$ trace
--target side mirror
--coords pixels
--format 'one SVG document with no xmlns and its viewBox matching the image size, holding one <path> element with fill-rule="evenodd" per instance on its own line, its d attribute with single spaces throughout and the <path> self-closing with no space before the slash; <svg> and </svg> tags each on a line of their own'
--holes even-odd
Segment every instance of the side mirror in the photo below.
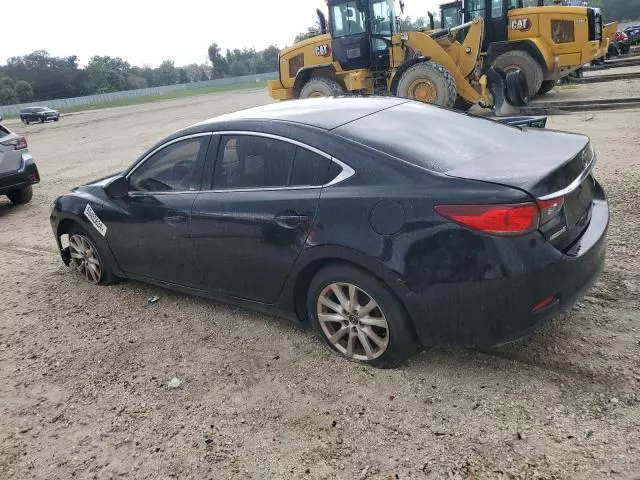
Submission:
<svg viewBox="0 0 640 480">
<path fill-rule="evenodd" d="M 113 198 L 123 198 L 127 196 L 129 188 L 128 181 L 126 177 L 122 176 L 118 176 L 105 187 L 105 192 L 108 197 Z"/>
</svg>

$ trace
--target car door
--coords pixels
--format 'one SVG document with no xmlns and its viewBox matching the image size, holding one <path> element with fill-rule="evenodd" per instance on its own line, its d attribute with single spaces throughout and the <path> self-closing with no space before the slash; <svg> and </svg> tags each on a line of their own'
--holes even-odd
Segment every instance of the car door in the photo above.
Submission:
<svg viewBox="0 0 640 480">
<path fill-rule="evenodd" d="M 306 242 L 314 222 L 322 186 L 331 165 L 330 157 L 316 150 L 297 145 L 283 138 L 262 134 L 231 133 L 219 135 L 217 151 L 212 157 L 215 168 L 211 167 L 213 179 L 210 190 L 199 193 L 193 208 L 192 233 L 197 264 L 201 266 L 201 286 L 208 291 L 268 303 L 276 302 L 290 269 Z"/>
<path fill-rule="evenodd" d="M 190 234 L 192 207 L 201 185 L 203 168 L 211 133 L 188 136 L 171 141 L 157 149 L 132 169 L 127 175 L 129 190 L 127 196 L 111 201 L 113 212 L 109 214 L 109 244 L 122 270 L 131 276 L 148 278 L 185 286 L 193 286 L 198 280 L 198 269 L 194 264 Z"/>
</svg>

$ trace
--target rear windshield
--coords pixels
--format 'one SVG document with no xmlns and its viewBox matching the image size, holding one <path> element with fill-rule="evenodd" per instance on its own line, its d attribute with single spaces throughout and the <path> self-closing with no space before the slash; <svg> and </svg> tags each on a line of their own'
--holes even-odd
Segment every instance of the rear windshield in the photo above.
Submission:
<svg viewBox="0 0 640 480">
<path fill-rule="evenodd" d="M 0 138 L 2 138 L 10 134 L 10 132 L 1 125 L 0 126 Z"/>
<path fill-rule="evenodd" d="M 506 141 L 520 133 L 521 129 L 503 125 L 487 119 L 466 114 L 461 114 L 442 108 L 415 102 L 408 102 L 365 117 L 338 128 L 332 132 L 344 137 L 374 148 L 387 154 L 439 173 L 445 173 L 471 161 L 488 155 Z"/>
</svg>

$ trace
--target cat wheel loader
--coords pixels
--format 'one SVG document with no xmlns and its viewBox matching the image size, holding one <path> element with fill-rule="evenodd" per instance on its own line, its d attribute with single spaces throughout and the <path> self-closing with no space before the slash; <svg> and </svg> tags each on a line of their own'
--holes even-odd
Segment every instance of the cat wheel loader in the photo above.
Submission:
<svg viewBox="0 0 640 480">
<path fill-rule="evenodd" d="M 442 28 L 452 28 L 478 17 L 485 18 L 485 33 L 482 44 L 483 66 L 498 68 L 506 72 L 521 71 L 526 75 L 530 98 L 547 93 L 553 89 L 557 81 L 597 59 L 605 56 L 609 48 L 609 40 L 603 33 L 603 21 L 599 9 L 558 5 L 552 0 L 459 0 L 440 5 Z"/>
<path fill-rule="evenodd" d="M 484 22 L 481 17 L 465 24 L 436 32 L 398 32 L 394 0 L 327 0 L 329 11 L 329 23 L 321 10 L 317 11 L 321 28 L 321 32 L 281 51 L 279 57 L 279 79 L 270 81 L 268 86 L 271 97 L 280 100 L 349 94 L 390 95 L 436 104 L 447 108 L 462 107 L 467 108 L 474 104 L 495 109 L 499 115 L 507 105 L 520 106 L 528 102 L 526 81 L 520 72 L 509 74 L 493 69 L 480 70 L 478 62 L 484 31 Z M 462 28 L 468 31 L 463 42 L 454 41 L 453 36 Z"/>
</svg>

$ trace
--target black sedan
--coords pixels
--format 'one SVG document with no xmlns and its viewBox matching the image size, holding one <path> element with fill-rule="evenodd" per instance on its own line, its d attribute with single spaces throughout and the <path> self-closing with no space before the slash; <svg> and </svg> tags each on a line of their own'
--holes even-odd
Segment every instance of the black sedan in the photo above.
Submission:
<svg viewBox="0 0 640 480">
<path fill-rule="evenodd" d="M 416 102 L 389 98 L 353 98 L 349 99 L 315 99 L 274 104 L 209 120 L 175 133 L 154 146 L 124 172 L 78 188 L 56 200 L 50 219 L 64 261 L 94 284 L 109 284 L 121 278 L 132 278 L 309 322 L 332 349 L 351 359 L 380 367 L 397 365 L 419 347 L 443 344 L 490 346 L 519 338 L 543 321 L 569 308 L 590 288 L 603 268 L 609 212 L 604 192 L 591 173 L 597 158 L 587 136 L 510 126 Z"/>
<path fill-rule="evenodd" d="M 49 121 L 59 121 L 60 115 L 58 111 L 51 109 L 47 107 L 42 107 L 38 106 L 36 107 L 29 107 L 21 109 L 20 114 L 20 120 L 26 125 L 37 122 L 42 123 Z"/>
</svg>

